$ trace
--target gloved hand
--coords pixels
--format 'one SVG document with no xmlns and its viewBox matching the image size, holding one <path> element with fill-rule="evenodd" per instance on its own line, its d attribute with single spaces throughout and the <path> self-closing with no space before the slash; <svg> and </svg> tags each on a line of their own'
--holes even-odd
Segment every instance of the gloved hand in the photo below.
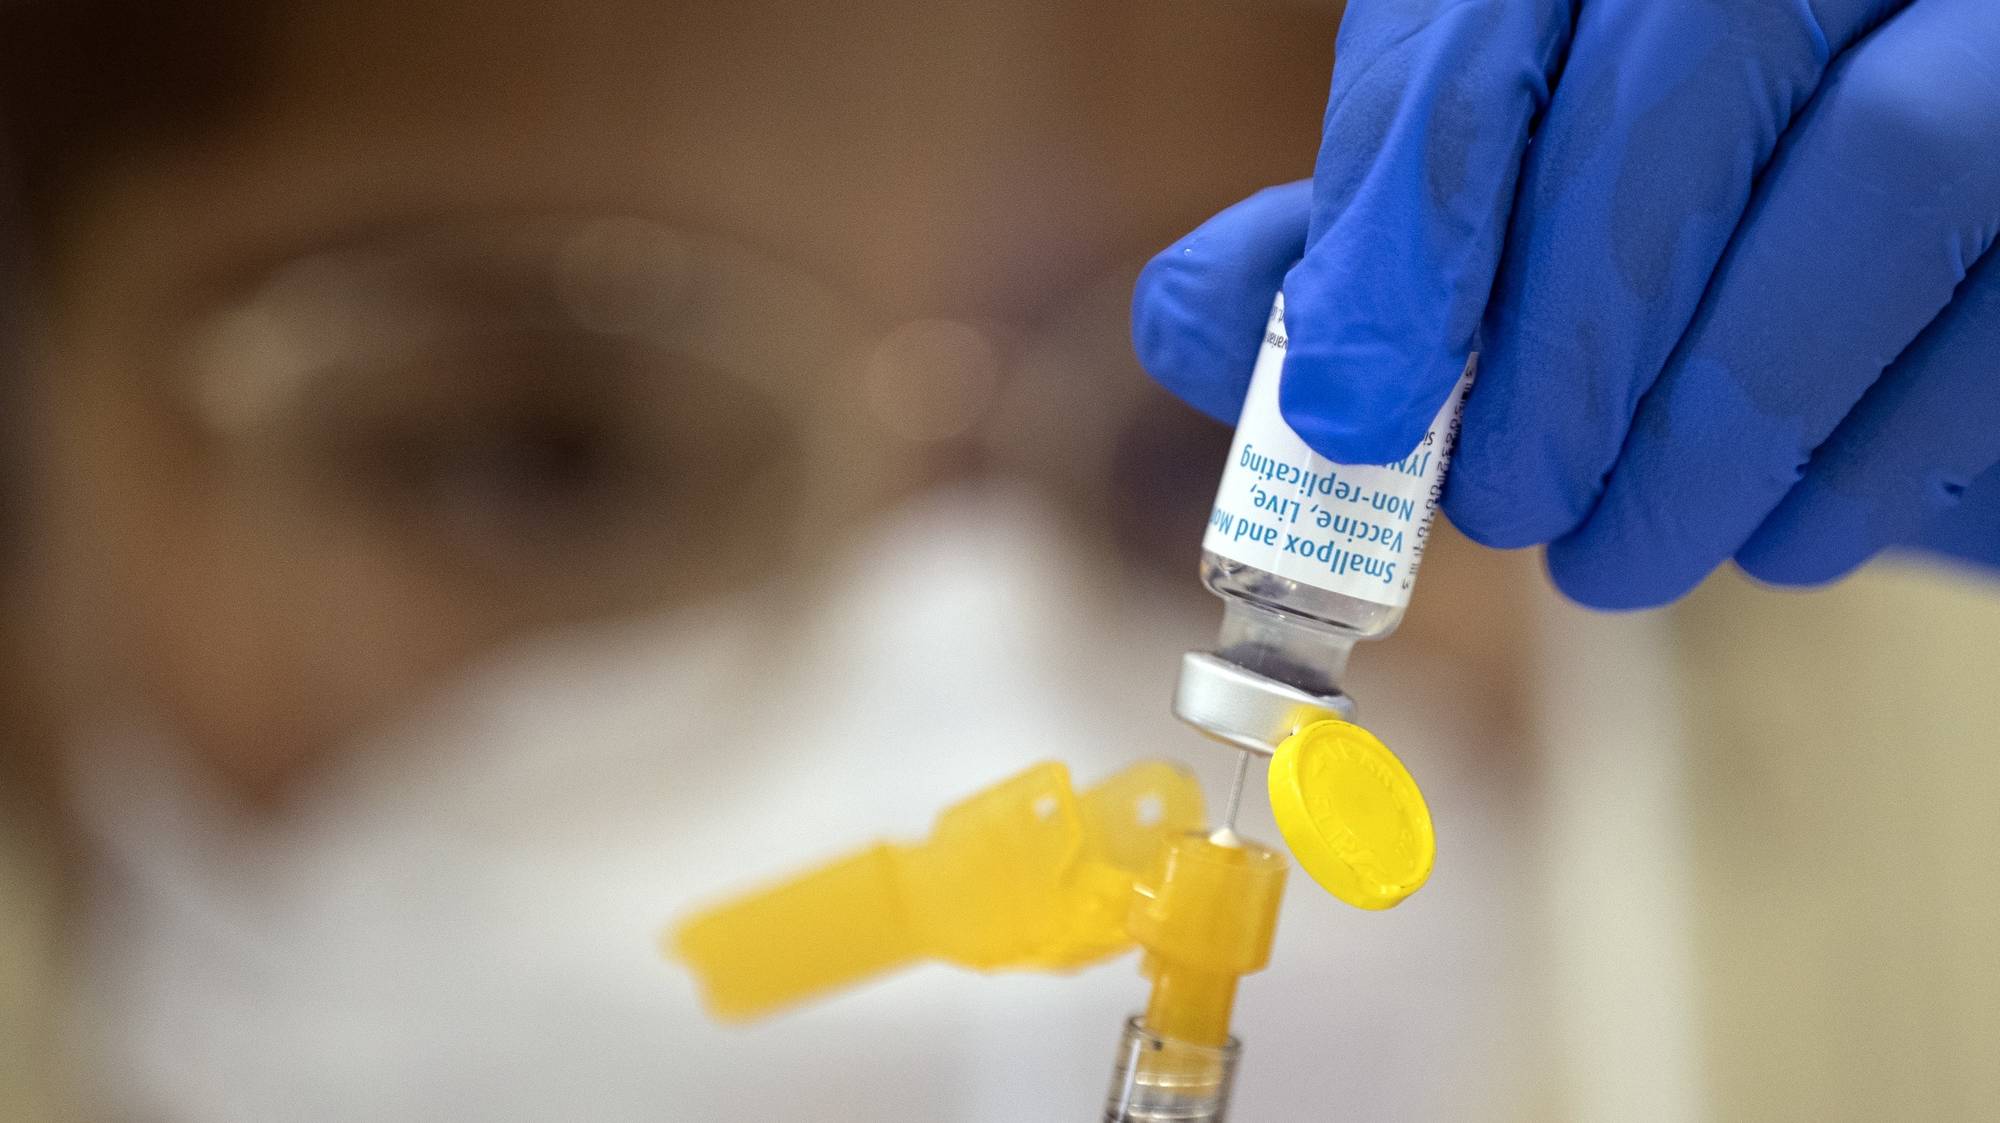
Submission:
<svg viewBox="0 0 2000 1123">
<path fill-rule="evenodd" d="M 1838 578 L 1887 546 L 1923 541 L 2000 564 L 2000 445 L 2000 215 L 2000 2 L 1973 0 L 1350 0 L 1314 180 L 1266 191 L 1226 211 L 1154 259 L 1141 278 L 1133 313 L 1139 356 L 1156 378 L 1207 412 L 1233 422 L 1273 293 L 1283 281 L 1290 343 L 1279 397 L 1288 423 L 1332 460 L 1384 463 L 1410 452 L 1474 348 L 1483 355 L 1443 503 L 1467 535 L 1500 548 L 1547 543 L 1552 577 L 1576 601 L 1617 609 L 1673 601 L 1728 558 L 1768 582 L 1806 585 Z M 1937 520 L 1981 473 L 1975 526 Z"/>
</svg>

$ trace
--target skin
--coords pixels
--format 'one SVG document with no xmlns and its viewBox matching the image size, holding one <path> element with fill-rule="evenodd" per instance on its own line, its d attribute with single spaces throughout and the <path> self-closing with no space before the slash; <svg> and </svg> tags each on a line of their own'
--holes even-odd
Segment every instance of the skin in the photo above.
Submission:
<svg viewBox="0 0 2000 1123">
<path fill-rule="evenodd" d="M 779 572 L 808 570 L 834 536 L 914 485 L 965 465 L 933 444 L 906 439 L 866 409 L 864 355 L 895 324 L 940 315 L 1009 328 L 1035 321 L 1095 274 L 1137 259 L 1195 213 L 1252 179 L 1277 177 L 1308 153 L 1324 66 L 1311 12 L 1131 14 L 1045 2 L 992 10 L 963 4 L 560 5 L 421 1 L 288 7 L 254 31 L 243 84 L 216 110 L 119 138 L 68 173 L 48 225 L 37 351 L 26 580 L 41 690 L 70 718 L 154 714 L 209 768 L 252 798 L 276 800 L 336 744 L 404 713 L 470 660 L 521 635 L 611 614 L 664 609 Z M 665 502 L 649 477 L 475 478 L 476 509 L 426 480 L 382 482 L 364 449 L 473 418 L 469 442 L 490 460 L 532 459 L 499 419 L 569 408 L 568 377 L 503 377 L 479 362 L 361 375 L 311 390 L 283 424 L 238 433 L 206 416 L 196 355 L 220 318 L 257 301 L 274 272 L 299 259 L 387 241 L 486 262 L 496 236 L 549 215 L 582 224 L 612 216 L 690 235 L 729 260 L 803 279 L 825 298 L 810 322 L 745 321 L 786 338 L 793 357 L 747 401 L 721 406 L 698 393 L 699 372 L 585 401 L 593 420 L 645 418 L 626 435 L 633 446 L 764 449 L 774 473 L 810 488 L 776 552 L 749 537 L 734 479 L 697 480 L 669 458 L 646 469 L 688 484 Z M 1300 143 L 1289 153 L 1239 125 L 1257 117 Z M 695 552 L 684 527 L 718 527 Z M 1188 107 L 1171 120 L 1156 111 L 1169 95 Z"/>
</svg>

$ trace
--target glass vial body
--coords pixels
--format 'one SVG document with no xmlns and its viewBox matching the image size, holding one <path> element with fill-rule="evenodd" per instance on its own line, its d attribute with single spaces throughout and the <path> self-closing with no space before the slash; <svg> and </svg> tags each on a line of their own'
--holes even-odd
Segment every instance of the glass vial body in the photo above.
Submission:
<svg viewBox="0 0 2000 1123">
<path fill-rule="evenodd" d="M 1305 596 L 1288 602 L 1261 595 L 1271 584 L 1297 585 L 1256 569 L 1204 554 L 1203 582 L 1224 600 L 1224 614 L 1214 653 L 1235 666 L 1311 695 L 1336 696 L 1342 693 L 1341 685 L 1353 645 L 1359 639 L 1368 638 L 1355 629 L 1292 607 Z M 1308 587 L 1302 593 L 1339 597 Z"/>
<path fill-rule="evenodd" d="M 1224 600 L 1245 603 L 1313 623 L 1324 631 L 1345 636 L 1349 641 L 1385 638 L 1401 624 L 1406 606 L 1386 604 L 1304 583 L 1204 549 L 1201 558 L 1201 579 L 1208 589 Z"/>
<path fill-rule="evenodd" d="M 1216 654 L 1242 668 L 1312 694 L 1335 695 L 1353 642 L 1387 636 L 1401 623 L 1426 542 L 1473 370 L 1471 362 L 1414 451 L 1390 465 L 1339 465 L 1314 453 L 1282 420 L 1278 391 L 1287 343 L 1282 296 L 1276 299 L 1204 538 L 1201 575 L 1206 586 L 1225 601 L 1225 618 Z"/>
</svg>

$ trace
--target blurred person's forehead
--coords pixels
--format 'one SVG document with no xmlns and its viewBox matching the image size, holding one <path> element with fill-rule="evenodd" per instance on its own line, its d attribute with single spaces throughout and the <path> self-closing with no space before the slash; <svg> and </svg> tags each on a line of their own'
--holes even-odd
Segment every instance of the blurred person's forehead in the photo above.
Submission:
<svg viewBox="0 0 2000 1123">
<path fill-rule="evenodd" d="M 892 1 L 863 5 L 791 0 L 690 4 L 605 0 L 568 4 L 420 0 L 288 7 L 262 12 L 243 92 L 211 130 L 156 137 L 100 168 L 94 188 L 70 202 L 87 257 L 174 274 L 308 246 L 356 225 L 436 216 L 559 210 L 622 211 L 739 238 L 891 306 L 971 304 L 1032 274 L 1038 254 L 1081 236 L 1086 208 L 1045 205 L 1030 186 L 1056 179 L 1052 149 L 1029 138 L 1047 45 L 1046 8 Z"/>
</svg>

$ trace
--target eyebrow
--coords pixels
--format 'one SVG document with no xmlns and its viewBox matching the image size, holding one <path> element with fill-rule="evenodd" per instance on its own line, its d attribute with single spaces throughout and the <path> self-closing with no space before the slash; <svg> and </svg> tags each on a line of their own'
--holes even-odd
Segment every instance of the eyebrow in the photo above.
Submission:
<svg viewBox="0 0 2000 1123">
<path fill-rule="evenodd" d="M 814 277 L 722 239 L 702 238 L 639 218 L 570 216 L 390 224 L 301 253 L 276 256 L 260 270 L 240 269 L 232 285 L 211 287 L 182 317 L 189 347 L 240 346 L 225 335 L 204 336 L 206 328 L 227 332 L 234 326 L 214 318 L 230 312 L 283 314 L 271 301 L 298 299 L 300 314 L 369 325 L 351 358 L 395 351 L 399 327 L 430 339 L 541 329 L 615 336 L 651 343 L 702 365 L 737 373 L 762 389 L 796 392 L 802 376 L 819 376 L 885 330 L 883 319 Z M 309 350 L 320 344 L 309 333 L 301 342 Z"/>
</svg>

